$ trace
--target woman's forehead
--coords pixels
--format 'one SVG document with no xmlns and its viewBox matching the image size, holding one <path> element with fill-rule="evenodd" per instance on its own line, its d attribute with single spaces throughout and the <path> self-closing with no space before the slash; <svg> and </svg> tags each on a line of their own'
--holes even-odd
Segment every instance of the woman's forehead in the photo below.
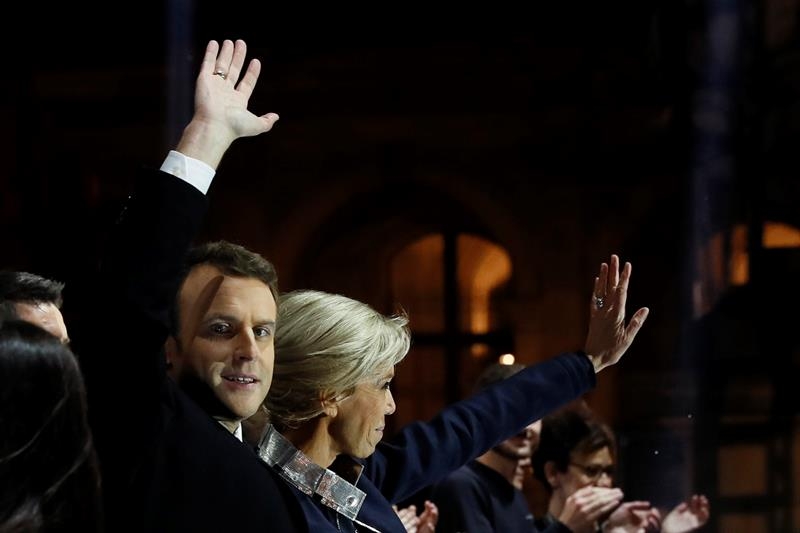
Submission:
<svg viewBox="0 0 800 533">
<path fill-rule="evenodd" d="M 591 451 L 573 451 L 571 455 L 573 459 L 588 463 L 599 463 L 606 464 L 614 462 L 610 449 L 606 446 L 599 449 Z"/>
</svg>

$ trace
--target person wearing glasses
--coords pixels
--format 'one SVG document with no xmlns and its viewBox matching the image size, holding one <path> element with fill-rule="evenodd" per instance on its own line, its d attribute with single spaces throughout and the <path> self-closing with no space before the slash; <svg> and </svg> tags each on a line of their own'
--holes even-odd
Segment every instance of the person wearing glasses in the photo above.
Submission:
<svg viewBox="0 0 800 533">
<path fill-rule="evenodd" d="M 543 484 L 550 495 L 547 514 L 536 523 L 540 530 L 562 523 L 573 533 L 646 531 L 650 533 L 687 533 L 705 525 L 709 516 L 709 503 L 705 496 L 694 495 L 671 510 L 662 520 L 660 511 L 645 501 L 631 501 L 622 503 L 614 509 L 596 513 L 591 521 L 578 524 L 570 521 L 569 508 L 597 507 L 594 502 L 604 498 L 608 491 L 614 490 L 614 479 L 617 452 L 613 432 L 607 425 L 598 420 L 586 409 L 575 409 L 574 405 L 543 418 L 539 444 L 532 457 L 534 476 Z"/>
<path fill-rule="evenodd" d="M 431 498 L 439 508 L 440 518 L 437 530 L 441 533 L 478 532 L 529 533 L 535 531 L 534 518 L 522 490 L 524 477 L 533 452 L 538 445 L 542 420 L 536 420 L 524 428 L 517 434 L 497 444 L 477 458 L 454 472 L 433 488 Z M 622 492 L 615 489 L 606 491 L 597 501 L 597 510 L 587 507 L 576 509 L 570 501 L 563 510 L 564 517 L 548 525 L 545 531 L 549 533 L 567 532 L 594 523 L 596 514 L 616 508 L 622 499 Z M 495 362 L 484 370 L 473 387 L 474 394 L 523 370 L 525 366 L 521 364 L 506 365 Z"/>
</svg>

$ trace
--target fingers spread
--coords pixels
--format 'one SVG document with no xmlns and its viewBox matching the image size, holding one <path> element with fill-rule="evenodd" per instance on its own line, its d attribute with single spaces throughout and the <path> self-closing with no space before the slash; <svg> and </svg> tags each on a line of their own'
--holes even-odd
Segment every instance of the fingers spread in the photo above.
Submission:
<svg viewBox="0 0 800 533">
<path fill-rule="evenodd" d="M 230 40 L 225 39 L 223 42 L 215 61 L 213 72 L 220 72 L 224 74 L 227 79 L 231 68 L 231 64 L 234 48 L 234 43 Z"/>
<path fill-rule="evenodd" d="M 201 65 L 200 70 L 201 74 L 211 75 L 214 71 L 216 58 L 219 49 L 219 45 L 216 40 L 211 40 L 207 45 Z"/>
<path fill-rule="evenodd" d="M 607 292 L 607 287 L 609 268 L 608 264 L 602 262 L 600 266 L 600 271 L 598 276 L 595 282 L 595 295 L 602 297 L 606 296 Z"/>
<path fill-rule="evenodd" d="M 626 330 L 626 335 L 629 342 L 631 342 L 643 325 L 649 314 L 649 308 L 643 307 L 636 312 L 631 318 Z"/>
<path fill-rule="evenodd" d="M 247 49 L 246 44 L 243 40 L 239 39 L 233 45 L 232 55 L 228 70 L 227 71 L 227 79 L 231 80 L 235 84 L 236 84 L 245 60 Z"/>
<path fill-rule="evenodd" d="M 257 59 L 252 59 L 249 64 L 245 73 L 238 85 L 237 89 L 249 99 L 254 89 L 261 71 L 261 62 Z"/>
<path fill-rule="evenodd" d="M 606 288 L 607 294 L 611 294 L 619 284 L 619 258 L 616 254 L 612 254 L 609 265 L 608 270 L 609 268 L 608 284 Z"/>
</svg>

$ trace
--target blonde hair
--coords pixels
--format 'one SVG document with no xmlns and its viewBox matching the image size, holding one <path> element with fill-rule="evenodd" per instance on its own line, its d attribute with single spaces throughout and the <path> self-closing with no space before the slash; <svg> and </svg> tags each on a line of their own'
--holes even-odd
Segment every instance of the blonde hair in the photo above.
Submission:
<svg viewBox="0 0 800 533">
<path fill-rule="evenodd" d="M 353 393 L 356 385 L 387 371 L 402 360 L 410 349 L 410 336 L 407 316 L 403 313 L 387 317 L 363 303 L 341 295 L 309 290 L 284 293 L 280 303 L 276 327 L 275 358 L 273 380 L 265 402 L 271 421 L 278 430 L 297 427 L 321 414 L 323 399 L 343 399 Z"/>
</svg>

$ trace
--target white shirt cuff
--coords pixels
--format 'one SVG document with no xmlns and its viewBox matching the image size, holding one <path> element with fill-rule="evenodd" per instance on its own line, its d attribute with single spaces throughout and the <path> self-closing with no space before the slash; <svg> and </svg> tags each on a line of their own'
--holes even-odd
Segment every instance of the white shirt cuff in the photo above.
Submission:
<svg viewBox="0 0 800 533">
<path fill-rule="evenodd" d="M 193 186 L 205 195 L 207 193 L 215 174 L 215 170 L 204 162 L 187 156 L 174 150 L 171 150 L 160 168 L 161 171 L 171 174 L 176 177 L 183 180 Z"/>
</svg>

